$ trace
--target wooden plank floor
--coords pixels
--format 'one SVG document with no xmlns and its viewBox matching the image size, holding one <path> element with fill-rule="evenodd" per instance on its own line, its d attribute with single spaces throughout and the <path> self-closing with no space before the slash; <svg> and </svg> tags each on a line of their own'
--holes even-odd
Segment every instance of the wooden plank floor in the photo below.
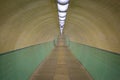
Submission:
<svg viewBox="0 0 120 80">
<path fill-rule="evenodd" d="M 61 35 L 61 37 L 59 37 L 58 43 L 54 50 L 52 52 L 47 58 L 38 68 L 33 74 L 30 79 L 31 80 L 93 80 L 92 78 L 80 63 L 72 54 L 65 44 L 64 43 L 64 39 Z"/>
</svg>

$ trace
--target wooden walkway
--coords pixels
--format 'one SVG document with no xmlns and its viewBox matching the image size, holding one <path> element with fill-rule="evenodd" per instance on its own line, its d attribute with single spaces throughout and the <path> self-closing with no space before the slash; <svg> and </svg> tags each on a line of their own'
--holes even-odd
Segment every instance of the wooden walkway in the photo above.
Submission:
<svg viewBox="0 0 120 80">
<path fill-rule="evenodd" d="M 40 64 L 40 66 L 38 68 L 33 74 L 30 79 L 31 80 L 93 80 L 86 70 L 84 68 L 76 58 L 75 58 L 67 47 L 67 45 L 66 47 L 64 43 L 64 39 L 61 35 L 61 37 L 59 37 L 58 43 L 54 50 L 52 52 L 42 64 Z"/>
</svg>

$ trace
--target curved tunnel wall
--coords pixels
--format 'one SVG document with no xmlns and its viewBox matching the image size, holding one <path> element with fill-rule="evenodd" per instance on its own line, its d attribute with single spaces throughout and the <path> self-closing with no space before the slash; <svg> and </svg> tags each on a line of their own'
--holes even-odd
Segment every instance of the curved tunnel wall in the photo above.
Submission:
<svg viewBox="0 0 120 80">
<path fill-rule="evenodd" d="M 46 60 L 48 55 L 49 56 L 51 52 L 51 51 L 54 47 L 53 42 L 45 42 L 47 43 L 43 43 L 38 45 L 31 46 L 24 48 L 8 52 L 4 54 L 0 54 L 0 80 L 29 80 L 32 75 L 39 65 L 43 63 L 45 58 Z"/>
<path fill-rule="evenodd" d="M 0 52 L 4 52 L 20 48 L 49 41 L 53 40 L 59 33 L 58 18 L 57 13 L 56 0 L 5 0 L 0 0 Z M 70 4 L 69 6 L 67 18 L 64 31 L 65 35 L 68 35 L 72 41 L 73 41 L 85 44 L 99 48 L 115 52 L 120 53 L 120 29 L 119 25 L 120 19 L 120 4 L 119 0 L 70 0 Z"/>
<path fill-rule="evenodd" d="M 50 41 L 54 39 L 54 37 L 58 35 L 59 34 L 59 30 L 57 18 L 57 10 L 55 2 L 52 0 L 6 0 L 8 1 L 1 0 L 0 3 L 0 22 L 0 52 L 4 52 L 16 49 L 21 48 L 28 46 L 37 44 Z"/>
<path fill-rule="evenodd" d="M 70 41 L 68 42 L 70 43 L 69 47 L 73 54 L 80 62 L 89 73 L 92 76 L 93 80 L 119 80 L 120 78 L 120 54 L 113 53 L 105 50 L 103 50 L 96 48 L 92 47 L 77 43 Z"/>
<path fill-rule="evenodd" d="M 71 40 L 84 44 L 85 44 L 99 48 L 100 48 L 111 51 L 120 53 L 120 30 L 120 24 L 119 26 L 120 20 L 120 4 L 119 0 L 75 0 L 77 1 L 71 0 L 71 1 L 67 18 L 67 22 L 65 26 L 65 34 L 70 35 L 68 36 L 72 39 Z"/>
</svg>

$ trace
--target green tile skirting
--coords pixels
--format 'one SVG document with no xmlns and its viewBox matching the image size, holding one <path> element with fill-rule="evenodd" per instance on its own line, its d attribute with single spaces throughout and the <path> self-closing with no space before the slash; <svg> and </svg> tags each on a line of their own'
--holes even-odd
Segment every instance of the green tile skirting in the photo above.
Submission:
<svg viewBox="0 0 120 80">
<path fill-rule="evenodd" d="M 103 50 L 99 49 L 84 45 L 73 42 L 70 41 L 70 46 L 69 46 L 72 52 L 75 56 L 83 65 L 89 73 L 90 73 L 94 80 L 120 80 L 120 54 L 117 54 Z"/>
<path fill-rule="evenodd" d="M 54 47 L 53 42 L 48 42 L 46 43 L 45 43 L 38 45 L 33 46 L 21 49 L 9 52 L 2 54 L 0 54 L 0 80 L 29 80 L 29 79 L 31 75 L 38 66 L 49 53 L 50 55 L 50 52 L 53 48 Z"/>
</svg>

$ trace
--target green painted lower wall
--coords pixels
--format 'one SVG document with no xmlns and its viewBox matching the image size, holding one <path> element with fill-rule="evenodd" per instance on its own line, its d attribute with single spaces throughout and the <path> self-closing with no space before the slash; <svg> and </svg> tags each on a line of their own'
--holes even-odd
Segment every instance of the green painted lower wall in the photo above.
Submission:
<svg viewBox="0 0 120 80">
<path fill-rule="evenodd" d="M 45 43 L 38 45 L 33 46 L 18 50 L 9 52 L 8 53 L 0 54 L 0 80 L 29 80 L 30 77 L 34 71 L 38 66 L 50 52 L 53 48 L 54 47 L 53 42 L 47 42 L 49 43 Z"/>
<path fill-rule="evenodd" d="M 83 65 L 89 73 L 90 73 L 94 80 L 120 80 L 120 54 L 116 54 L 111 52 L 106 51 L 95 48 L 80 44 L 74 42 L 70 42 L 70 48 L 72 52 L 75 56 Z"/>
</svg>

